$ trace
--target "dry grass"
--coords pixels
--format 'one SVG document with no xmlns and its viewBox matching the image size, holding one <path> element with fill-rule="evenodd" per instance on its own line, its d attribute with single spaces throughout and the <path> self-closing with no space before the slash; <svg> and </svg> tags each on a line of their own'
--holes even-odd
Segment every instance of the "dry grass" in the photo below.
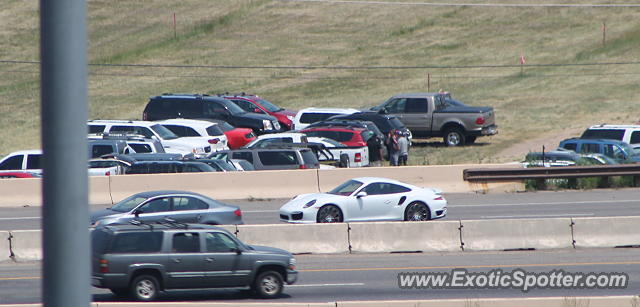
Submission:
<svg viewBox="0 0 640 307">
<path fill-rule="evenodd" d="M 166 0 L 88 0 L 90 63 L 124 63 L 257 66 L 407 66 L 506 65 L 518 64 L 519 55 L 524 53 L 528 64 L 618 62 L 634 62 L 640 57 L 636 48 L 640 42 L 640 8 L 496 8 L 409 6 L 306 3 L 265 0 L 170 1 Z M 395 93 L 427 90 L 427 74 L 431 74 L 431 90 L 446 89 L 468 104 L 494 106 L 500 133 L 495 137 L 479 139 L 477 145 L 460 148 L 443 148 L 437 139 L 418 142 L 410 158 L 411 164 L 439 164 L 504 162 L 520 159 L 521 153 L 505 156 L 500 154 L 517 144 L 570 130 L 579 130 L 593 123 L 633 123 L 640 117 L 638 110 L 640 72 L 637 65 L 528 67 L 522 76 L 519 68 L 448 68 L 352 70 L 306 69 L 123 68 L 91 66 L 89 80 L 90 117 L 96 118 L 138 119 L 149 96 L 165 92 L 191 92 L 206 93 L 246 91 L 259 94 L 285 107 L 297 109 L 309 106 L 361 107 L 375 105 Z M 15 150 L 39 147 L 39 86 L 37 65 L 0 63 L 0 156 Z M 36 0 L 5 0 L 0 16 L 0 60 L 38 60 L 38 13 Z M 601 25 L 607 21 L 608 43 L 602 46 Z M 174 12 L 177 18 L 177 39 L 172 28 Z M 588 3 L 582 0 L 571 3 Z"/>
</svg>

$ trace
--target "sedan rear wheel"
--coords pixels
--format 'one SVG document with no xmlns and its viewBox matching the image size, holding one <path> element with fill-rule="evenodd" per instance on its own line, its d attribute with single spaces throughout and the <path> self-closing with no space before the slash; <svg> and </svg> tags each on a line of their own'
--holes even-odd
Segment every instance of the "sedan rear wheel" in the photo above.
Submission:
<svg viewBox="0 0 640 307">
<path fill-rule="evenodd" d="M 330 223 L 343 222 L 343 216 L 341 211 L 337 206 L 333 205 L 326 205 L 319 209 L 318 213 L 317 214 L 317 222 L 320 223 Z"/>
<path fill-rule="evenodd" d="M 430 219 L 430 210 L 425 204 L 417 202 L 413 202 L 407 206 L 405 214 L 405 221 L 426 221 Z"/>
</svg>

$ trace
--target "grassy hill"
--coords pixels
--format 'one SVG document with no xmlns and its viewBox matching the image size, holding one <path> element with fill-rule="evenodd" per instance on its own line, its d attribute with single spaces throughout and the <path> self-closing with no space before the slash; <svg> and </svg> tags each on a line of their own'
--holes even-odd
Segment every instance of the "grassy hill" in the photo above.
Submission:
<svg viewBox="0 0 640 307">
<path fill-rule="evenodd" d="M 250 92 L 258 94 L 284 107 L 295 109 L 306 107 L 363 107 L 377 104 L 395 93 L 445 89 L 467 104 L 494 106 L 500 133 L 494 137 L 478 139 L 478 144 L 460 148 L 443 148 L 440 139 L 418 141 L 410 157 L 411 164 L 437 164 L 505 162 L 522 159 L 522 155 L 498 156 L 506 149 L 535 138 L 551 137 L 598 123 L 634 123 L 640 118 L 639 106 L 640 56 L 640 8 L 536 7 L 483 7 L 297 2 L 274 0 L 116 0 L 88 0 L 89 56 L 91 64 L 151 64 L 147 66 L 90 65 L 89 85 L 90 117 L 106 119 L 139 119 L 149 96 L 167 92 L 188 93 Z M 39 148 L 39 68 L 37 64 L 6 62 L 8 61 L 39 61 L 39 14 L 37 0 L 5 0 L 0 15 L 0 130 L 0 156 L 19 149 Z M 525 56 L 527 65 L 522 73 L 518 65 L 521 54 Z M 607 26 L 606 44 L 602 44 L 602 22 Z M 614 65 L 585 65 L 596 63 L 623 63 Z M 546 3 L 542 0 L 516 3 Z M 173 27 L 174 13 L 176 17 L 176 31 Z M 582 0 L 570 3 L 593 3 Z"/>
</svg>

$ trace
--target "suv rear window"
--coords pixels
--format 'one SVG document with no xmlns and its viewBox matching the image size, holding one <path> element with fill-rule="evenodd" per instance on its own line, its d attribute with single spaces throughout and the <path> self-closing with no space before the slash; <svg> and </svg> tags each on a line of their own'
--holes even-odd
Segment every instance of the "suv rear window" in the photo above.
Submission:
<svg viewBox="0 0 640 307">
<path fill-rule="evenodd" d="M 112 241 L 110 252 L 115 253 L 144 253 L 159 252 L 161 248 L 162 238 L 162 232 L 134 232 L 130 233 L 118 233 Z M 94 240 L 94 247 L 97 241 Z"/>
<path fill-rule="evenodd" d="M 263 165 L 295 165 L 299 164 L 295 151 L 265 151 L 263 152 L 259 152 L 258 155 Z"/>
<path fill-rule="evenodd" d="M 622 140 L 625 132 L 623 129 L 587 129 L 581 136 L 582 139 L 609 139 Z"/>
<path fill-rule="evenodd" d="M 353 133 L 349 132 L 340 131 L 314 130 L 316 131 L 305 131 L 305 135 L 312 137 L 324 137 L 329 138 L 335 140 L 339 142 L 345 142 L 351 140 L 353 136 Z"/>
<path fill-rule="evenodd" d="M 316 156 L 311 150 L 307 151 L 308 150 L 305 150 L 301 151 L 303 159 L 305 164 L 311 164 L 315 165 L 320 163 L 319 162 Z"/>
<path fill-rule="evenodd" d="M 314 123 L 316 122 L 325 120 L 332 116 L 339 115 L 336 113 L 305 113 L 301 115 L 300 120 L 301 123 Z"/>
<path fill-rule="evenodd" d="M 213 125 L 206 128 L 206 130 L 209 136 L 219 136 L 224 134 L 221 128 L 217 125 Z"/>
</svg>

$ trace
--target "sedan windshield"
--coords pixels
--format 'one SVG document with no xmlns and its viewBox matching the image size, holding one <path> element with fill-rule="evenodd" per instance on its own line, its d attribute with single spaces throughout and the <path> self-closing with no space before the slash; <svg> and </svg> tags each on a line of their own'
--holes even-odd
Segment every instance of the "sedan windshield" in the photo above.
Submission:
<svg viewBox="0 0 640 307">
<path fill-rule="evenodd" d="M 350 180 L 329 191 L 328 193 L 330 194 L 348 196 L 350 195 L 361 186 L 363 185 L 363 183 L 355 180 Z"/>
<path fill-rule="evenodd" d="M 128 212 L 132 210 L 138 206 L 140 204 L 148 199 L 148 198 L 135 195 L 133 195 L 119 202 L 110 208 L 111 210 L 119 212 Z"/>
<path fill-rule="evenodd" d="M 178 138 L 179 137 L 172 132 L 172 131 L 165 127 L 159 124 L 157 124 L 150 127 L 154 132 L 158 134 L 161 139 L 165 140 L 169 140 Z"/>
</svg>

